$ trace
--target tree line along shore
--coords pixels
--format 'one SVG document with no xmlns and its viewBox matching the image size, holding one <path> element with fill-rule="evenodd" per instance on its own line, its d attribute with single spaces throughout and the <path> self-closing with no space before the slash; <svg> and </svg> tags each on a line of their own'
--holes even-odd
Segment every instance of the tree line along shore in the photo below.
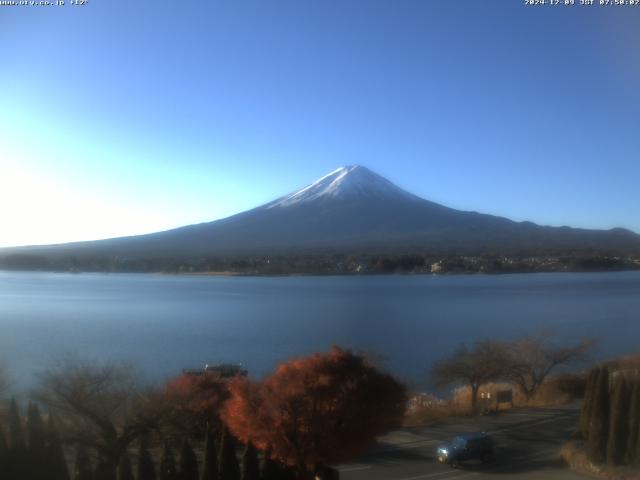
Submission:
<svg viewBox="0 0 640 480">
<path fill-rule="evenodd" d="M 389 273 L 444 274 L 484 273 L 491 274 L 557 272 L 587 272 L 640 270 L 640 255 L 624 255 L 616 256 L 597 252 L 585 253 L 576 252 L 560 254 L 555 253 L 527 255 L 518 254 L 450 255 L 436 255 L 427 253 L 375 254 L 343 254 L 339 253 L 307 254 L 297 253 L 265 255 L 224 256 L 201 258 L 174 258 L 166 257 L 130 258 L 113 256 L 107 257 L 91 257 L 68 255 L 52 257 L 29 254 L 18 254 L 0 255 L 0 269 L 24 271 L 35 270 L 69 272 L 83 272 L 193 273 L 230 275 L 293 275 L 297 274 L 330 275 L 382 274 Z"/>
</svg>

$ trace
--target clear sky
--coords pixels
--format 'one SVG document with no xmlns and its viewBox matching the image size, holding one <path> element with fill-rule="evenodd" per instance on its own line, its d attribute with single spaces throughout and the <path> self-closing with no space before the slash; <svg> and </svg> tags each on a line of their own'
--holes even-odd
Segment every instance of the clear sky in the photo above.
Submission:
<svg viewBox="0 0 640 480">
<path fill-rule="evenodd" d="M 640 6 L 525 6 L 523 1 L 325 0 L 194 1 L 90 0 L 86 6 L 72 6 L 68 0 L 64 7 L 0 6 L 0 245 L 38 244 L 136 234 L 217 219 L 258 205 L 301 187 L 343 164 L 363 164 L 417 195 L 451 206 L 546 224 L 604 228 L 623 226 L 640 232 Z"/>
</svg>

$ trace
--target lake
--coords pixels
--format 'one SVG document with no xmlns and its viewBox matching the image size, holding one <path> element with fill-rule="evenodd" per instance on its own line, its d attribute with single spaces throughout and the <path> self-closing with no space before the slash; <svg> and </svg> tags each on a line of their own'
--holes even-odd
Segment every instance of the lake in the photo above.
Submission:
<svg viewBox="0 0 640 480">
<path fill-rule="evenodd" d="M 551 327 L 559 338 L 568 340 L 597 336 L 600 345 L 593 356 L 600 359 L 640 349 L 640 272 L 445 276 L 241 277 L 183 276 L 143 274 L 77 274 L 0 271 L 0 359 L 7 364 L 18 387 L 28 387 L 39 371 L 60 356 L 71 353 L 97 360 L 115 359 L 132 361 L 148 379 L 157 380 L 179 373 L 181 369 L 219 362 L 241 362 L 256 378 L 270 372 L 279 361 L 328 348 L 334 344 L 375 353 L 389 370 L 417 387 L 429 386 L 428 373 L 433 362 L 453 352 L 461 343 L 484 338 L 509 338 Z"/>
</svg>

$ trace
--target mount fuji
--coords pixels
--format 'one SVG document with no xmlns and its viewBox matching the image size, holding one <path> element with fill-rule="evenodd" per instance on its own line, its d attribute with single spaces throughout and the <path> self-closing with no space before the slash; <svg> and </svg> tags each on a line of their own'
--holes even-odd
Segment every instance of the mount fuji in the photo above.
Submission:
<svg viewBox="0 0 640 480">
<path fill-rule="evenodd" d="M 452 209 L 424 199 L 405 191 L 381 176 L 362 166 L 346 166 L 333 171 L 304 188 L 259 207 L 219 220 L 151 234 L 94 241 L 45 246 L 2 249 L 0 255 L 15 254 L 30 254 L 51 257 L 143 259 L 148 258 L 200 258 L 227 255 L 313 254 L 318 253 L 411 253 L 482 255 L 600 254 L 621 255 L 640 253 L 640 236 L 626 229 L 598 230 L 540 226 L 530 222 L 516 222 L 501 217 Z"/>
</svg>

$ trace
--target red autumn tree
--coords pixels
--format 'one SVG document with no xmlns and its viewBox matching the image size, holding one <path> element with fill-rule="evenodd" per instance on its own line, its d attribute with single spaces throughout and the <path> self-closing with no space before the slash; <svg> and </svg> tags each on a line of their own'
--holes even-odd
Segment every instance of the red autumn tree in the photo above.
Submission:
<svg viewBox="0 0 640 480">
<path fill-rule="evenodd" d="M 218 429 L 219 423 L 219 413 L 225 401 L 229 398 L 228 381 L 215 374 L 204 373 L 200 375 L 184 374 L 174 378 L 167 383 L 165 389 L 165 398 L 168 409 L 167 419 L 171 427 L 193 436 L 202 437 L 208 428 Z"/>
<path fill-rule="evenodd" d="M 274 373 L 257 384 L 245 378 L 236 378 L 229 385 L 231 396 L 222 412 L 222 418 L 233 434 L 244 442 L 251 442 L 262 450 L 270 449 L 272 457 L 297 468 L 302 478 L 313 468 L 337 464 L 351 460 L 362 452 L 378 436 L 398 427 L 402 422 L 406 401 L 406 389 L 389 375 L 379 371 L 360 356 L 333 346 L 331 352 L 294 360 L 281 364 Z"/>
</svg>

